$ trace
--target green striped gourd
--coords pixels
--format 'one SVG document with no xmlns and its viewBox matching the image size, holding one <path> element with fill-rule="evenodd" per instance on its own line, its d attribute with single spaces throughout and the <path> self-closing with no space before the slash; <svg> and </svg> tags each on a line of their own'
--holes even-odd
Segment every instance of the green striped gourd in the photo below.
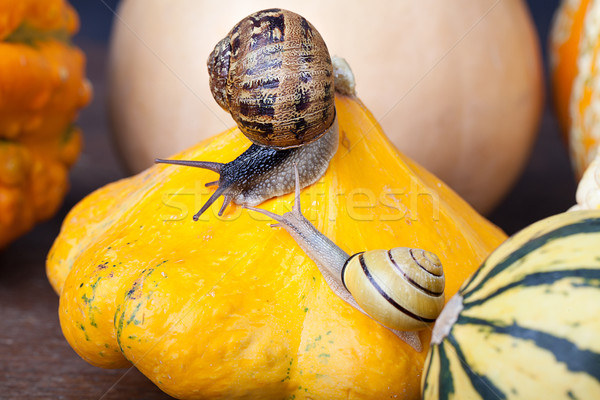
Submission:
<svg viewBox="0 0 600 400">
<path fill-rule="evenodd" d="M 600 210 L 586 210 L 569 212 L 553 216 L 533 224 L 509 239 L 496 250 L 448 303 L 435 324 L 422 382 L 423 399 L 600 399 Z"/>
</svg>

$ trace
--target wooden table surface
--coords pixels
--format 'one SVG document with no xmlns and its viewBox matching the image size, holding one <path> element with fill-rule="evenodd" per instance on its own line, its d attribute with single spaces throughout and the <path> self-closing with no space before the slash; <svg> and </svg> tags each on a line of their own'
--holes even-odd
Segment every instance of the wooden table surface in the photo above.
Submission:
<svg viewBox="0 0 600 400">
<path fill-rule="evenodd" d="M 57 315 L 58 298 L 47 281 L 45 273 L 45 257 L 59 231 L 61 222 L 70 208 L 91 191 L 107 183 L 123 177 L 110 144 L 104 105 L 105 97 L 104 79 L 106 55 L 106 45 L 91 43 L 79 43 L 88 56 L 88 74 L 94 86 L 95 96 L 91 105 L 81 113 L 79 123 L 84 130 L 86 146 L 71 175 L 71 189 L 60 212 L 52 219 L 40 225 L 0 253 L 0 399 L 162 399 L 169 398 L 136 370 L 105 370 L 91 366 L 78 357 L 62 336 Z M 566 155 L 559 139 L 556 122 L 547 110 L 540 128 L 540 136 L 530 162 L 522 178 L 500 207 L 490 216 L 491 220 L 510 233 L 544 217 L 563 211 L 574 202 L 575 187 Z"/>
</svg>

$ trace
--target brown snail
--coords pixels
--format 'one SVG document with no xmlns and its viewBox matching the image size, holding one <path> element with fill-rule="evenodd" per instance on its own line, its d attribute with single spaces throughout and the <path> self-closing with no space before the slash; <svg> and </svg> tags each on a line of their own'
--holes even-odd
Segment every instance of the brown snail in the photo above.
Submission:
<svg viewBox="0 0 600 400">
<path fill-rule="evenodd" d="M 269 198 L 291 192 L 294 187 L 294 164 L 298 167 L 301 188 L 312 184 L 323 175 L 338 146 L 338 130 L 334 100 L 334 68 L 325 43 L 315 28 L 302 16 L 286 10 L 268 9 L 251 14 L 235 25 L 228 35 L 216 45 L 208 60 L 211 93 L 219 105 L 231 114 L 239 128 L 253 143 L 242 155 L 228 163 L 222 163 L 187 160 L 168 160 L 156 159 L 156 163 L 168 163 L 209 169 L 220 174 L 219 180 L 205 185 L 218 185 L 217 189 L 194 217 L 195 221 L 219 196 L 225 197 L 219 216 L 231 201 L 239 204 L 256 205 Z M 336 74 L 347 81 L 338 85 L 348 92 L 353 91 L 352 75 Z"/>
<path fill-rule="evenodd" d="M 282 226 L 317 265 L 327 283 L 335 294 L 357 309 L 392 331 L 403 340 L 417 350 L 421 351 L 421 343 L 416 331 L 430 327 L 444 308 L 444 299 L 445 278 L 442 265 L 437 255 L 425 250 L 401 247 L 388 250 L 372 250 L 349 255 L 315 228 L 302 214 L 300 206 L 300 186 L 297 171 L 296 182 L 295 201 L 292 211 L 279 215 L 266 210 L 245 206 L 249 209 L 266 215 L 278 222 L 275 226 Z"/>
</svg>

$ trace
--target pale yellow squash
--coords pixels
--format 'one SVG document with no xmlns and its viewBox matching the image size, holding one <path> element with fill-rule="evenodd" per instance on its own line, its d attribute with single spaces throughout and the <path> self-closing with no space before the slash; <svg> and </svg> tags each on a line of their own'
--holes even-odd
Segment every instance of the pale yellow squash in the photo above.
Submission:
<svg viewBox="0 0 600 400">
<path fill-rule="evenodd" d="M 434 0 L 412 1 L 384 0 L 366 3 L 361 0 L 306 1 L 232 0 L 217 2 L 198 0 L 123 0 L 114 28 L 109 67 L 109 107 L 115 141 L 124 163 L 131 171 L 138 172 L 151 165 L 154 158 L 168 156 L 233 125 L 233 121 L 214 101 L 209 91 L 206 60 L 214 45 L 244 16 L 264 8 L 281 7 L 302 14 L 320 31 L 332 55 L 345 57 L 358 79 L 357 92 L 397 148 L 420 163 L 452 187 L 480 212 L 488 212 L 501 200 L 518 177 L 528 157 L 535 138 L 544 98 L 542 65 L 538 38 L 525 3 L 521 0 Z"/>
</svg>

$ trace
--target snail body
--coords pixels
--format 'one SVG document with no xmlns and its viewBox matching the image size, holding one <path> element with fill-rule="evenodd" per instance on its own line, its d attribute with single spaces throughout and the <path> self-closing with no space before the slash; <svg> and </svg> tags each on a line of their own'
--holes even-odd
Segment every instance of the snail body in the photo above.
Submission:
<svg viewBox="0 0 600 400">
<path fill-rule="evenodd" d="M 257 205 L 270 198 L 291 192 L 294 186 L 293 169 L 296 162 L 301 173 L 300 186 L 305 187 L 317 181 L 324 173 L 338 146 L 338 126 L 336 120 L 331 128 L 318 140 L 306 145 L 288 149 L 279 150 L 264 146 L 253 144 L 242 154 L 229 163 L 223 163 L 188 160 L 167 160 L 157 159 L 155 162 L 203 168 L 219 173 L 219 181 L 206 183 L 206 186 L 217 185 L 217 188 L 198 212 L 192 218 L 196 221 L 220 196 L 224 197 L 223 204 L 218 214 L 222 215 L 228 204 L 233 200 L 236 204 Z"/>
<path fill-rule="evenodd" d="M 266 210 L 245 206 L 249 209 L 266 215 L 277 221 L 276 225 L 284 228 L 317 265 L 329 287 L 340 297 L 355 308 L 387 328 L 420 352 L 421 344 L 417 331 L 431 326 L 444 308 L 444 293 L 445 279 L 441 262 L 435 254 L 424 250 L 401 247 L 388 250 L 372 250 L 349 255 L 316 229 L 301 213 L 300 204 L 300 188 L 298 175 L 296 172 L 296 190 L 295 203 L 291 212 L 279 215 Z"/>
<path fill-rule="evenodd" d="M 305 187 L 319 179 L 325 171 L 338 146 L 338 129 L 334 102 L 335 76 L 348 80 L 343 74 L 334 74 L 334 67 L 325 43 L 316 29 L 302 16 L 286 10 L 270 9 L 251 14 L 235 25 L 226 37 L 217 43 L 207 62 L 209 72 L 211 93 L 219 105 L 231 114 L 239 129 L 253 143 L 245 153 L 229 163 L 220 163 L 186 160 L 156 160 L 156 162 L 190 166 L 208 169 L 220 173 L 219 180 L 206 185 L 218 185 L 217 189 L 198 213 L 194 217 L 195 221 L 221 195 L 225 198 L 219 214 L 220 216 L 231 200 L 238 204 L 255 205 L 269 198 L 290 192 L 294 189 L 293 165 L 298 164 L 301 186 Z M 346 83 L 340 83 L 339 87 L 348 87 Z"/>
</svg>

